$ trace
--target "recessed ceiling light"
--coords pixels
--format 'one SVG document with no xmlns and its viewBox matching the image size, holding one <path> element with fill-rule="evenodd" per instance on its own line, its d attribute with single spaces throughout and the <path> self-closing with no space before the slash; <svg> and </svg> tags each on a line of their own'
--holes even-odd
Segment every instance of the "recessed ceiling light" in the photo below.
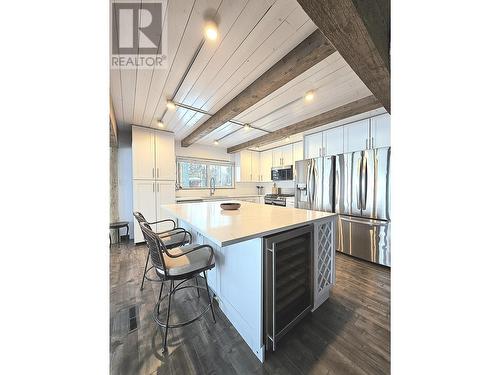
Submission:
<svg viewBox="0 0 500 375">
<path fill-rule="evenodd" d="M 250 125 L 249 124 L 245 124 L 244 127 L 245 131 L 251 130 L 250 129 Z"/>
<path fill-rule="evenodd" d="M 214 142 L 214 145 L 218 145 L 219 143 L 218 139 L 217 141 L 216 139 Z"/>
<path fill-rule="evenodd" d="M 175 104 L 172 100 L 167 100 L 167 108 L 168 110 L 172 110 L 172 111 L 176 109 L 177 106 Z"/>
<path fill-rule="evenodd" d="M 157 126 L 161 128 L 165 127 L 164 126 L 163 122 L 161 121 L 157 121 Z"/>
<path fill-rule="evenodd" d="M 306 102 L 310 102 L 314 99 L 315 95 L 315 92 L 312 90 L 311 90 L 307 92 L 306 93 L 304 97 L 304 98 Z"/>
<path fill-rule="evenodd" d="M 289 136 L 285 138 L 285 141 L 290 141 L 290 137 Z"/>
<path fill-rule="evenodd" d="M 218 37 L 218 29 L 217 24 L 213 21 L 208 21 L 205 23 L 204 32 L 205 36 L 208 40 L 215 41 Z"/>
</svg>

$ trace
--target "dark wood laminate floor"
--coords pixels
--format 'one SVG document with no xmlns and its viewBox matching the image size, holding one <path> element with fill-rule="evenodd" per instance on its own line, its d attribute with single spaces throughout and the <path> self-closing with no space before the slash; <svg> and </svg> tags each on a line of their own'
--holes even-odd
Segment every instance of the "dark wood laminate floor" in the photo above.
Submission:
<svg viewBox="0 0 500 375">
<path fill-rule="evenodd" d="M 139 290 L 147 247 L 130 243 L 111 246 L 110 295 L 110 365 L 112 374 L 328 374 L 390 374 L 390 269 L 379 266 L 337 253 L 336 285 L 331 289 L 329 300 L 298 324 L 279 344 L 279 349 L 262 364 L 257 359 L 220 310 L 216 309 L 217 324 L 213 324 L 209 314 L 189 326 L 170 330 L 168 341 L 168 353 L 165 357 L 161 353 L 162 333 L 152 321 L 151 314 L 160 287 L 146 281 L 144 291 Z M 181 320 L 196 312 L 196 307 L 206 302 L 206 296 L 198 299 L 194 290 L 188 289 L 176 294 L 172 319 Z M 135 308 L 137 328 L 133 326 L 131 309 Z"/>
</svg>

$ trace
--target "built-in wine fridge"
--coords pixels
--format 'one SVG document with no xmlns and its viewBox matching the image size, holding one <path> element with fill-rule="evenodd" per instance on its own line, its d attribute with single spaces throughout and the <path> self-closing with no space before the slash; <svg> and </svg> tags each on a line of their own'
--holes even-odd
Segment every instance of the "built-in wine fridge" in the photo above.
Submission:
<svg viewBox="0 0 500 375">
<path fill-rule="evenodd" d="M 264 340 L 267 350 L 275 350 L 278 341 L 311 310 L 313 302 L 313 281 L 312 277 L 313 255 L 313 226 L 309 225 L 275 235 L 266 237 L 264 241 L 264 270 L 265 274 L 264 281 Z"/>
</svg>

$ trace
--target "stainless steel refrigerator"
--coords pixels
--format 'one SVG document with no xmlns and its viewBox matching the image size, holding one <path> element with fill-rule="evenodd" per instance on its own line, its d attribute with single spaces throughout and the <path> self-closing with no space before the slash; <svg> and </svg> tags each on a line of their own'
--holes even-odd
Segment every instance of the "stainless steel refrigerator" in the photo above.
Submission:
<svg viewBox="0 0 500 375">
<path fill-rule="evenodd" d="M 337 250 L 360 258 L 388 266 L 391 264 L 390 253 L 390 162 L 391 149 L 387 147 L 338 155 L 336 158 L 334 195 L 335 193 L 335 205 L 334 212 L 339 214 L 337 224 Z"/>
<path fill-rule="evenodd" d="M 334 205 L 333 198 L 334 181 L 335 173 L 335 156 L 323 157 L 298 161 L 295 164 L 295 207 L 299 208 L 329 212 L 333 212 Z"/>
<path fill-rule="evenodd" d="M 390 266 L 390 147 L 342 154 L 328 157 L 312 159 L 296 162 L 296 207 L 338 213 L 336 240 L 336 250 L 373 262 Z"/>
</svg>

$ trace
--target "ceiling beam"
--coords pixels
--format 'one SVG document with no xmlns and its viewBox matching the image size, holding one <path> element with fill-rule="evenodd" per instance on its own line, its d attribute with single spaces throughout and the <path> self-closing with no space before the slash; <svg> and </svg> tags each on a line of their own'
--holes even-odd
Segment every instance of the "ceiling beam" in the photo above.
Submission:
<svg viewBox="0 0 500 375">
<path fill-rule="evenodd" d="M 298 0 L 299 4 L 325 36 L 336 48 L 340 54 L 371 92 L 383 105 L 387 112 L 391 112 L 390 85 L 390 5 L 388 0 Z"/>
<path fill-rule="evenodd" d="M 212 117 L 207 120 L 180 142 L 183 147 L 188 147 L 194 143 L 218 128 L 287 83 L 305 71 L 335 52 L 336 50 L 320 31 L 316 30 L 279 61 L 264 73 L 240 93 L 215 113 Z"/>
<path fill-rule="evenodd" d="M 379 101 L 372 94 L 370 96 L 360 99 L 312 117 L 277 130 L 271 133 L 258 137 L 254 139 L 231 147 L 227 149 L 227 153 L 233 153 L 241 150 L 274 142 L 285 138 L 289 136 L 309 130 L 332 122 L 338 121 L 372 110 L 382 107 Z"/>
</svg>

